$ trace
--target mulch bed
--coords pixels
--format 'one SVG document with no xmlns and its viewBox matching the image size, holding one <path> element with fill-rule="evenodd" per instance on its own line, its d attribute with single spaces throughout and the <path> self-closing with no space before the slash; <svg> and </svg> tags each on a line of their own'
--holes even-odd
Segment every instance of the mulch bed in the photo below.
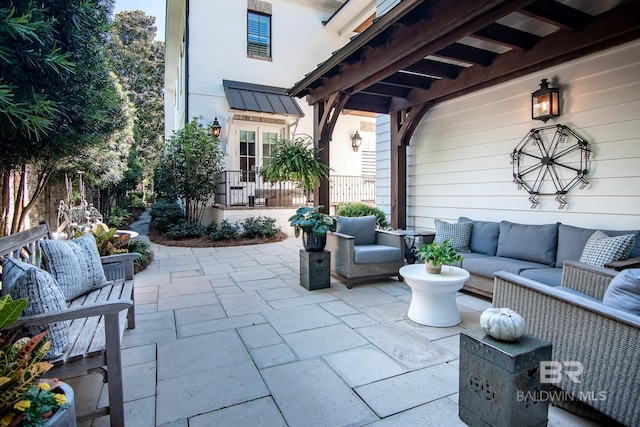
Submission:
<svg viewBox="0 0 640 427">
<path fill-rule="evenodd" d="M 273 238 L 254 238 L 250 239 L 246 238 L 229 240 L 224 240 L 218 241 L 205 236 L 197 238 L 174 240 L 154 230 L 149 230 L 149 238 L 152 242 L 166 246 L 187 247 L 224 247 L 250 245 L 279 242 L 285 240 L 287 237 L 286 233 L 280 232 Z"/>
</svg>

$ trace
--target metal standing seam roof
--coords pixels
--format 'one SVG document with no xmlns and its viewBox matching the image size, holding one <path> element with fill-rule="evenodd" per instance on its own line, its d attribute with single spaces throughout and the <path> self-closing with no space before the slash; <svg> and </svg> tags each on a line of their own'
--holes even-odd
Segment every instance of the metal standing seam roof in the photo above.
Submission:
<svg viewBox="0 0 640 427">
<path fill-rule="evenodd" d="M 304 115 L 297 101 L 288 94 L 286 88 L 282 88 L 227 80 L 223 80 L 224 91 L 231 109 L 287 115 L 303 117 Z"/>
</svg>

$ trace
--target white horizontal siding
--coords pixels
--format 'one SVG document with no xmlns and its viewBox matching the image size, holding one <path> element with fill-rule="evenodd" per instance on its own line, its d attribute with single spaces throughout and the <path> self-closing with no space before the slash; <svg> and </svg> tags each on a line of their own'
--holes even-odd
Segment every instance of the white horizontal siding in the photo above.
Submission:
<svg viewBox="0 0 640 427">
<path fill-rule="evenodd" d="M 580 226 L 615 229 L 639 229 L 640 222 L 640 42 L 633 42 L 610 50 L 558 66 L 485 90 L 437 105 L 424 118 L 414 134 L 408 151 L 407 226 L 433 229 L 433 218 L 455 220 L 460 216 L 486 220 L 506 220 L 528 223 L 560 222 Z M 561 87 L 561 117 L 548 121 L 547 125 L 562 124 L 568 126 L 588 142 L 591 151 L 589 171 L 586 177 L 590 184 L 584 189 L 574 188 L 566 197 L 569 203 L 565 210 L 559 210 L 553 195 L 537 197 L 541 205 L 531 210 L 527 192 L 513 183 L 510 154 L 531 128 L 544 126 L 543 122 L 530 120 L 530 93 L 537 89 L 542 78 L 548 78 L 554 86 Z M 387 127 L 378 131 L 379 143 L 378 165 L 383 176 L 389 168 L 388 116 L 381 116 L 377 122 Z M 383 203 L 390 192 L 387 181 L 381 180 L 377 198 Z M 568 156 L 567 163 L 576 162 L 577 156 Z"/>
</svg>

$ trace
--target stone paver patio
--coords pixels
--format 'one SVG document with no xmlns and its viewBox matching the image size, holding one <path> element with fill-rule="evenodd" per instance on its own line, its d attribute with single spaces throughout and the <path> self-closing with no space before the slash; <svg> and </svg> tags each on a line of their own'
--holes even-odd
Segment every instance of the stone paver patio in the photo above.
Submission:
<svg viewBox="0 0 640 427">
<path fill-rule="evenodd" d="M 330 289 L 308 291 L 299 285 L 299 240 L 289 239 L 280 243 L 222 248 L 184 248 L 153 245 L 156 257 L 148 269 L 136 275 L 137 329 L 124 332 L 123 347 L 125 410 L 128 427 L 165 426 L 177 427 L 212 426 L 450 426 L 465 425 L 458 417 L 458 333 L 464 329 L 479 327 L 479 315 L 491 303 L 460 292 L 456 298 L 463 321 L 456 327 L 435 328 L 418 325 L 407 319 L 411 288 L 393 279 L 357 285 L 351 290 L 333 277 Z M 76 391 L 78 411 L 107 397 L 98 374 L 70 380 Z M 549 426 L 597 425 L 551 407 Z M 94 421 L 92 426 L 108 426 L 108 416 Z"/>
</svg>

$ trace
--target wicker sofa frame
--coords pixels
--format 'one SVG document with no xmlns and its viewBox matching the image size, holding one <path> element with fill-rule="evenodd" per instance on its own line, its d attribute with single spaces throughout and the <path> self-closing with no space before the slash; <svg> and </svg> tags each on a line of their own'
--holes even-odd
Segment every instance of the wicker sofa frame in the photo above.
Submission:
<svg viewBox="0 0 640 427">
<path fill-rule="evenodd" d="M 568 394 L 565 399 L 552 402 L 581 415 L 587 415 L 585 404 L 625 425 L 640 425 L 640 345 L 640 317 L 605 305 L 600 302 L 609 283 L 617 272 L 613 270 L 589 266 L 578 262 L 564 261 L 562 286 L 578 292 L 584 296 L 556 287 L 549 286 L 506 272 L 496 272 L 493 305 L 497 307 L 508 307 L 522 315 L 527 323 L 527 332 L 552 343 L 552 356 L 554 361 L 579 361 L 584 367 L 578 384 L 565 375 L 557 386 Z"/>
</svg>

